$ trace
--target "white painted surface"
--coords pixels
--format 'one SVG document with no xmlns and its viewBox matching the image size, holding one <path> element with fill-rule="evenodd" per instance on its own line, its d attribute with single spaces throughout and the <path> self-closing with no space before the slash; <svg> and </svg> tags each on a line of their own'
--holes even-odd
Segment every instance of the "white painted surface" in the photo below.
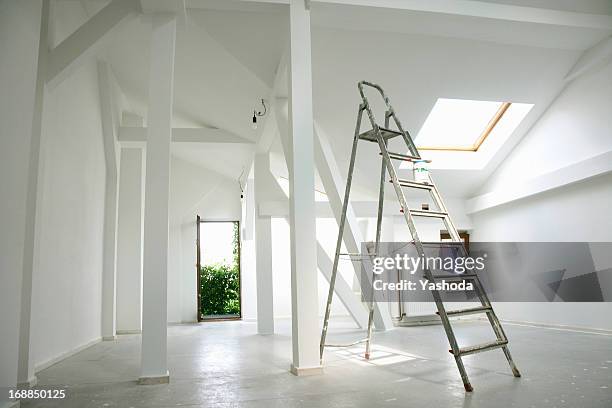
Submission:
<svg viewBox="0 0 612 408">
<path fill-rule="evenodd" d="M 289 208 L 291 259 L 292 343 L 293 354 L 292 369 L 296 374 L 299 369 L 306 369 L 320 366 L 318 345 L 319 341 L 318 330 L 316 254 L 316 219 L 314 201 L 314 173 L 313 132 L 314 120 L 313 115 L 310 11 L 305 8 L 305 3 L 301 0 L 290 0 L 290 13 L 289 116 L 289 135 L 291 158 L 288 162 L 290 186 Z"/>
<path fill-rule="evenodd" d="M 612 206 L 612 175 L 605 175 L 598 178 L 551 192 L 478 214 L 473 217 L 475 232 L 473 236 L 474 240 L 483 241 L 596 241 L 611 242 L 612 220 L 607 214 Z M 508 302 L 495 304 L 497 312 L 501 319 L 585 328 L 612 329 L 612 322 L 609 317 L 612 313 L 612 303 L 512 303 Z"/>
<path fill-rule="evenodd" d="M 270 216 L 261 215 L 255 210 L 255 233 L 256 267 L 257 307 L 257 312 L 258 334 L 274 334 L 274 303 L 272 259 L 272 224 Z M 260 153 L 255 155 L 254 162 L 254 170 L 255 206 L 266 198 L 266 189 L 265 185 L 272 177 L 270 170 L 270 160 L 269 153 Z"/>
<path fill-rule="evenodd" d="M 243 320 L 252 321 L 256 320 L 256 304 L 257 300 L 256 291 L 256 251 L 254 239 L 254 230 L 255 206 L 253 170 L 251 170 L 248 175 L 243 193 L 244 197 L 241 203 L 242 207 L 241 220 L 241 292 L 242 300 L 241 304 Z"/>
<path fill-rule="evenodd" d="M 116 334 L 116 281 L 117 247 L 118 209 L 119 194 L 118 190 L 119 156 L 119 147 L 117 141 L 118 124 L 116 120 L 111 69 L 105 61 L 98 61 L 97 66 L 100 101 L 100 111 L 101 115 L 106 174 L 104 227 L 102 295 L 102 337 L 106 340 L 114 339 Z"/>
<path fill-rule="evenodd" d="M 342 173 L 337 163 L 330 144 L 329 138 L 315 121 L 314 154 L 317 171 L 326 192 L 326 195 L 338 226 L 341 221 L 346 191 L 347 181 L 343 179 Z M 346 208 L 343 240 L 341 244 L 345 245 L 348 253 L 357 253 L 362 251 L 360 247 L 364 239 L 359 230 L 351 199 Z M 391 329 L 393 325 L 386 305 L 381 302 L 374 302 L 374 322 L 376 329 L 383 330 Z M 361 277 L 361 264 L 353 263 L 354 276 L 359 282 Z M 378 155 L 367 158 L 360 156 L 360 160 L 380 161 Z M 334 259 L 337 243 L 333 244 L 332 260 Z M 366 269 L 371 268 L 370 262 L 364 259 Z M 345 279 L 341 274 L 337 279 Z M 364 125 L 364 129 L 369 128 Z M 377 210 L 372 213 L 377 214 Z M 353 314 L 358 313 L 353 310 Z M 363 146 L 364 142 L 359 143 Z"/>
<path fill-rule="evenodd" d="M 175 46 L 176 34 L 176 16 L 154 15 L 151 42 L 149 85 L 148 131 L 146 155 L 145 202 L 144 230 L 142 347 L 141 378 L 162 378 L 168 376 L 167 361 L 167 293 L 168 271 L 169 215 L 170 169 L 170 150 L 172 127 Z"/>
<path fill-rule="evenodd" d="M 571 82 L 567 86 L 519 144 L 480 190 L 481 193 L 505 189 L 508 184 L 512 186 L 519 183 L 612 150 L 612 123 L 609 119 L 612 106 L 612 64 L 608 64 L 592 73 L 584 75 Z"/>
<path fill-rule="evenodd" d="M 43 127 L 43 114 L 45 102 L 45 79 L 47 68 L 47 46 L 49 42 L 50 26 L 49 18 L 50 14 L 50 1 L 43 1 L 41 12 L 37 71 L 35 81 L 35 87 L 31 134 L 26 203 L 25 208 L 26 214 L 21 293 L 19 351 L 18 384 L 31 384 L 36 382 L 32 352 L 31 329 L 32 286 L 39 235 L 37 228 L 38 220 L 41 214 L 41 187 L 39 182 L 43 171 L 41 150 Z"/>
<path fill-rule="evenodd" d="M 140 2 L 136 0 L 114 0 L 88 20 L 53 49 L 49 56 L 49 69 L 47 79 L 49 85 L 52 89 L 67 78 L 83 64 L 98 52 L 104 40 L 108 38 L 115 28 L 122 23 L 126 23 L 130 19 L 136 17 L 140 9 Z"/>
<path fill-rule="evenodd" d="M 24 242 L 24 230 L 27 213 L 25 208 L 34 98 L 34 89 L 36 78 L 36 66 L 40 24 L 40 3 L 13 1 L 0 2 L 0 53 L 5 61 L 12 62 L 0 64 L 0 87 L 10 98 L 0 98 L 0 196 L 0 223 L 3 227 L 0 231 L 0 326 L 2 328 L 2 340 L 0 344 L 0 387 L 14 387 L 17 382 L 17 362 L 19 351 L 19 328 Z M 0 399 L 0 406 L 6 403 Z"/>
<path fill-rule="evenodd" d="M 483 191 L 501 191 L 506 185 L 515 186 L 530 180 L 529 176 L 535 176 L 564 167 L 598 154 L 612 150 L 612 124 L 608 118 L 612 107 L 612 64 L 599 70 L 580 77 L 570 84 L 498 170 Z M 562 241 L 571 242 L 612 241 L 612 220 L 609 216 L 609 210 L 612 206 L 612 175 L 608 174 L 589 179 L 474 214 L 472 218 L 474 228 L 473 241 Z M 611 303 L 519 303 L 506 303 L 496 305 L 499 316 L 503 319 L 578 327 L 611 329 L 612 325 L 609 318 L 612 308 Z"/>
<path fill-rule="evenodd" d="M 101 291 L 105 179 L 105 167 L 96 64 L 92 61 L 84 66 L 47 95 L 43 125 L 43 174 L 40 182 L 42 190 L 41 213 L 38 229 L 39 252 L 35 261 L 32 314 L 32 334 L 34 363 L 39 365 L 101 336 Z"/>
<path fill-rule="evenodd" d="M 118 224 L 117 263 L 116 322 L 118 331 L 141 331 L 142 306 L 142 268 L 143 200 L 143 177 L 144 163 L 143 150 L 139 148 L 121 148 L 121 170 L 119 184 L 119 215 Z"/>
</svg>

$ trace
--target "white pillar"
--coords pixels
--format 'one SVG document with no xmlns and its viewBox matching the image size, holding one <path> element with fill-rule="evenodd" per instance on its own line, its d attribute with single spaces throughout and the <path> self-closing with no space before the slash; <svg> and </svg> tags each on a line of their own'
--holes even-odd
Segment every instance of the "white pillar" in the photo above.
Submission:
<svg viewBox="0 0 612 408">
<path fill-rule="evenodd" d="M 318 296 L 317 282 L 316 239 L 314 188 L 313 117 L 312 96 L 310 13 L 306 8 L 304 0 L 290 0 L 290 61 L 289 78 L 290 100 L 290 147 L 291 157 L 289 169 L 290 183 L 291 274 L 292 314 L 292 337 L 293 359 L 291 370 L 295 375 L 314 374 L 322 372 L 319 353 Z"/>
<path fill-rule="evenodd" d="M 37 218 L 40 214 L 40 208 L 38 204 L 40 200 L 39 175 L 40 176 L 42 126 L 45 94 L 45 81 L 48 62 L 50 1 L 44 0 L 41 9 L 36 80 L 34 91 L 32 123 L 29 151 L 29 162 L 26 199 L 25 204 L 25 222 L 21 290 L 18 365 L 18 373 L 17 380 L 20 387 L 34 386 L 37 381 L 34 371 L 33 360 L 31 356 L 31 312 L 32 284 L 35 254 L 37 249 L 36 230 Z"/>
<path fill-rule="evenodd" d="M 266 335 L 274 333 L 273 288 L 272 257 L 272 242 L 271 217 L 259 215 L 256 207 L 255 212 L 255 237 L 256 259 L 257 315 L 258 334 Z M 254 166 L 255 204 L 257 206 L 266 199 L 265 192 L 265 183 L 271 178 L 269 167 L 270 164 L 269 153 L 259 153 L 255 155 Z"/>
<path fill-rule="evenodd" d="M 172 123 L 174 61 L 176 29 L 176 16 L 158 14 L 153 16 L 153 23 L 151 43 L 147 149 L 146 158 L 144 244 L 142 344 L 141 384 L 164 383 L 169 382 L 169 373 L 167 369 L 167 283 L 168 261 L 170 150 Z"/>
<path fill-rule="evenodd" d="M 143 197 L 143 172 L 144 164 L 142 148 L 135 147 L 121 148 L 121 154 L 120 158 L 121 166 L 119 181 L 119 208 L 117 242 L 117 256 L 116 325 L 118 333 L 137 333 L 141 331 L 142 306 L 142 258 Z"/>
<path fill-rule="evenodd" d="M 106 173 L 103 256 L 102 299 L 102 324 L 101 328 L 103 340 L 114 340 L 116 336 L 116 277 L 117 255 L 117 226 L 118 204 L 118 175 L 117 146 L 115 130 L 114 110 L 110 75 L 110 70 L 106 62 L 98 61 L 98 72 L 101 114 Z"/>
</svg>

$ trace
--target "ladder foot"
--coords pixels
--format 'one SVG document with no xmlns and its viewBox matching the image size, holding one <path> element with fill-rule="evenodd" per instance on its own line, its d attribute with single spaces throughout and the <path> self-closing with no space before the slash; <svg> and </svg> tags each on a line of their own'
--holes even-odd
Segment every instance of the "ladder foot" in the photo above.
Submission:
<svg viewBox="0 0 612 408">
<path fill-rule="evenodd" d="M 370 359 L 370 353 L 365 353 L 365 359 L 368 360 Z"/>
<path fill-rule="evenodd" d="M 521 377 L 521 374 L 517 368 L 514 368 L 512 369 L 514 377 L 519 378 Z"/>
<path fill-rule="evenodd" d="M 473 388 L 470 383 L 464 383 L 464 387 L 466 392 L 472 392 L 473 390 Z"/>
</svg>

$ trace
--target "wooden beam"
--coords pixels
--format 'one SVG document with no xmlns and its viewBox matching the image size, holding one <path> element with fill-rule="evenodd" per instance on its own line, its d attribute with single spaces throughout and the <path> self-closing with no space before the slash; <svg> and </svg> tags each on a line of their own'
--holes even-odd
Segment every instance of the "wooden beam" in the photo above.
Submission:
<svg viewBox="0 0 612 408">
<path fill-rule="evenodd" d="M 176 35 L 176 17 L 165 14 L 153 15 L 153 27 L 151 37 L 149 84 L 149 114 L 146 156 L 145 199 L 143 261 L 143 281 L 141 371 L 140 384 L 156 384 L 169 382 L 167 355 L 167 297 L 170 169 L 174 80 L 174 70 Z"/>
<path fill-rule="evenodd" d="M 346 184 L 345 180 L 335 159 L 329 139 L 316 121 L 314 124 L 315 135 L 314 142 L 315 161 L 318 172 L 329 200 L 329 204 L 336 220 L 339 226 L 342 213 L 342 209 Z M 343 241 L 349 253 L 359 253 L 361 250 L 361 244 L 365 242 L 359 228 L 358 221 L 350 202 L 346 212 L 346 222 L 343 237 Z M 374 322 L 377 329 L 382 330 L 387 330 L 393 327 L 393 325 L 387 304 L 376 302 L 374 306 Z M 353 264 L 355 275 L 361 285 L 361 270 L 360 265 Z M 371 267 L 371 262 L 364 260 L 366 271 Z"/>
<path fill-rule="evenodd" d="M 512 188 L 506 188 L 502 190 L 498 190 L 477 196 L 468 200 L 466 204 L 466 213 L 471 214 L 490 209 L 505 204 L 519 200 L 562 187 L 579 182 L 587 180 L 594 177 L 612 172 L 612 151 L 599 155 L 542 175 L 536 177 L 530 180 L 518 183 Z"/>
<path fill-rule="evenodd" d="M 102 307 L 102 336 L 104 340 L 114 340 L 116 335 L 116 283 L 117 251 L 118 207 L 118 171 L 116 131 L 110 73 L 110 69 L 105 61 L 98 61 L 98 78 L 104 152 L 106 168 L 105 203 L 103 245 Z"/>
<path fill-rule="evenodd" d="M 361 300 L 352 290 L 339 273 L 336 278 L 335 293 L 338 298 L 345 307 L 355 322 L 359 327 L 364 329 L 367 327 L 368 319 L 368 313 Z M 320 243 L 317 243 L 317 262 L 318 268 L 328 282 L 330 282 L 333 263 Z"/>
<path fill-rule="evenodd" d="M 315 217 L 334 217 L 338 221 L 341 212 L 342 198 L 338 192 L 338 187 L 334 188 L 334 183 L 342 183 L 339 179 L 339 171 L 335 172 L 329 168 L 339 169 L 333 156 L 327 162 L 327 153 L 323 155 L 319 138 L 320 132 L 315 121 L 314 155 L 317 169 L 327 191 L 330 202 L 315 202 Z M 292 159 L 288 134 L 287 103 L 287 98 L 277 98 L 275 102 L 275 113 L 286 162 L 288 169 Z M 359 245 L 363 240 L 355 217 L 350 206 L 344 242 L 351 252 L 359 252 Z M 289 206 L 287 201 L 268 201 L 258 203 L 258 214 L 263 215 L 289 217 Z M 339 288 L 336 293 L 351 315 L 359 326 L 363 327 L 360 318 L 360 310 L 356 308 L 354 301 L 356 297 L 352 291 L 346 291 Z M 375 324 L 378 329 L 383 330 L 391 328 L 392 324 L 386 308 L 379 308 L 378 303 L 375 307 Z M 326 266 L 326 261 L 317 259 L 317 265 L 324 275 L 326 268 L 332 270 Z M 348 285 L 342 276 L 337 275 L 336 285 L 341 288 Z M 331 152 L 329 145 L 323 142 L 325 152 Z M 358 279 L 360 272 L 355 268 L 355 273 Z M 334 210 L 330 214 L 330 208 Z"/>
<path fill-rule="evenodd" d="M 179 143 L 217 143 L 240 144 L 254 144 L 254 142 L 243 138 L 225 130 L 212 128 L 172 128 L 172 142 Z M 121 127 L 119 130 L 119 142 L 124 143 L 143 143 L 147 141 L 147 137 L 148 129 L 144 127 Z"/>
<path fill-rule="evenodd" d="M 571 81 L 585 73 L 604 65 L 612 59 L 612 36 L 609 36 L 598 43 L 583 53 L 564 79 L 567 81 Z"/>
<path fill-rule="evenodd" d="M 530 23 L 608 30 L 612 29 L 612 16 L 599 14 L 592 14 L 569 11 L 530 7 L 471 0 L 438 0 L 434 1 L 428 0 L 310 0 L 314 4 L 319 3 L 370 7 L 427 12 L 434 13 L 446 14 Z"/>
<path fill-rule="evenodd" d="M 319 349 L 318 293 L 316 251 L 316 225 L 314 190 L 314 178 L 315 174 L 313 144 L 312 66 L 310 12 L 306 10 L 303 0 L 291 0 L 289 8 L 290 46 L 288 77 L 290 93 L 289 104 L 289 147 L 292 158 L 289 166 L 290 190 L 289 204 L 290 208 L 291 288 L 292 320 L 292 345 L 293 353 L 291 371 L 294 375 L 317 374 L 322 372 Z"/>
<path fill-rule="evenodd" d="M 267 100 L 268 105 L 268 114 L 262 118 L 262 122 L 258 130 L 256 139 L 257 141 L 256 152 L 261 153 L 268 152 L 278 132 L 276 120 L 276 106 L 278 97 L 286 95 L 286 90 L 288 58 L 288 47 L 286 47 L 282 55 L 278 65 L 272 89 Z"/>
<path fill-rule="evenodd" d="M 428 0 L 308 0 L 315 9 L 318 4 L 331 4 L 366 7 L 384 8 L 400 10 L 406 10 L 492 19 L 541 24 L 588 28 L 607 30 L 612 29 L 612 16 L 600 14 L 583 13 L 571 11 L 532 7 L 473 0 L 438 0 L 434 1 Z M 235 9 L 254 10 L 258 7 L 289 4 L 289 0 L 243 0 L 238 4 L 231 7 Z M 209 0 L 205 4 L 199 0 L 187 0 L 187 8 L 203 8 L 210 7 L 211 3 L 227 8 L 231 6 L 223 4 L 226 0 Z"/>
<path fill-rule="evenodd" d="M 88 58 L 96 54 L 98 48 L 114 29 L 140 13 L 140 2 L 136 0 L 112 0 L 111 2 L 82 25 L 50 52 L 47 74 L 47 85 L 52 88 L 56 86 Z"/>
<path fill-rule="evenodd" d="M 41 145 L 44 107 L 45 103 L 45 78 L 48 67 L 48 49 L 51 0 L 42 0 L 41 10 L 36 77 L 33 99 L 31 136 L 29 150 L 29 157 L 25 206 L 24 242 L 21 275 L 22 273 L 20 304 L 19 344 L 17 365 L 17 383 L 22 386 L 32 386 L 36 384 L 35 368 L 31 351 L 31 314 L 34 260 L 38 245 L 37 234 L 37 225 L 41 210 L 40 202 L 42 193 L 42 189 L 39 184 L 40 178 L 44 171 L 41 158 Z"/>
</svg>

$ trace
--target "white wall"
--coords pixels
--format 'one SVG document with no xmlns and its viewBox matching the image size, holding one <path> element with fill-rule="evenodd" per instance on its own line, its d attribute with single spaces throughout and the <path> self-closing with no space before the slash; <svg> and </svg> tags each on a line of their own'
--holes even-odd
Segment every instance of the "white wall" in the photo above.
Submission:
<svg viewBox="0 0 612 408">
<path fill-rule="evenodd" d="M 17 380 L 17 366 L 22 268 L 22 262 L 24 246 L 25 208 L 35 81 L 40 19 L 40 2 L 0 1 L 0 53 L 3 61 L 0 65 L 0 87 L 2 94 L 0 101 L 0 226 L 0 328 L 0 387 L 14 387 Z M 0 396 L 0 406 L 4 405 Z"/>
<path fill-rule="evenodd" d="M 609 116 L 612 111 L 612 63 L 607 66 L 577 79 L 568 86 L 495 173 L 481 192 L 502 190 L 506 184 L 515 185 L 528 179 L 608 151 L 612 150 L 612 123 Z M 612 241 L 612 218 L 609 213 L 612 206 L 612 175 L 608 174 L 477 213 L 472 216 L 474 231 L 472 238 L 476 241 L 562 241 L 571 242 Z M 507 303 L 497 305 L 498 314 L 504 319 L 580 327 L 612 329 L 612 303 L 546 303 L 529 304 Z"/>
<path fill-rule="evenodd" d="M 506 183 L 515 184 L 520 182 L 612 150 L 612 123 L 609 116 L 612 111 L 612 63 L 608 63 L 606 66 L 577 78 L 567 86 L 518 145 L 496 170 L 481 189 L 480 193 L 503 189 Z"/>
<path fill-rule="evenodd" d="M 141 330 L 142 304 L 142 249 L 143 231 L 144 163 L 145 157 L 141 148 L 122 148 L 119 181 L 119 197 L 117 243 L 116 304 L 116 327 L 118 332 L 132 332 Z"/>
<path fill-rule="evenodd" d="M 36 255 L 33 279 L 32 326 L 33 356 L 36 366 L 99 338 L 101 321 L 101 292 L 105 175 L 105 166 L 102 137 L 96 64 L 92 61 L 85 65 L 55 89 L 47 94 L 43 125 L 42 166 L 40 212 L 37 229 L 39 247 Z"/>
</svg>

